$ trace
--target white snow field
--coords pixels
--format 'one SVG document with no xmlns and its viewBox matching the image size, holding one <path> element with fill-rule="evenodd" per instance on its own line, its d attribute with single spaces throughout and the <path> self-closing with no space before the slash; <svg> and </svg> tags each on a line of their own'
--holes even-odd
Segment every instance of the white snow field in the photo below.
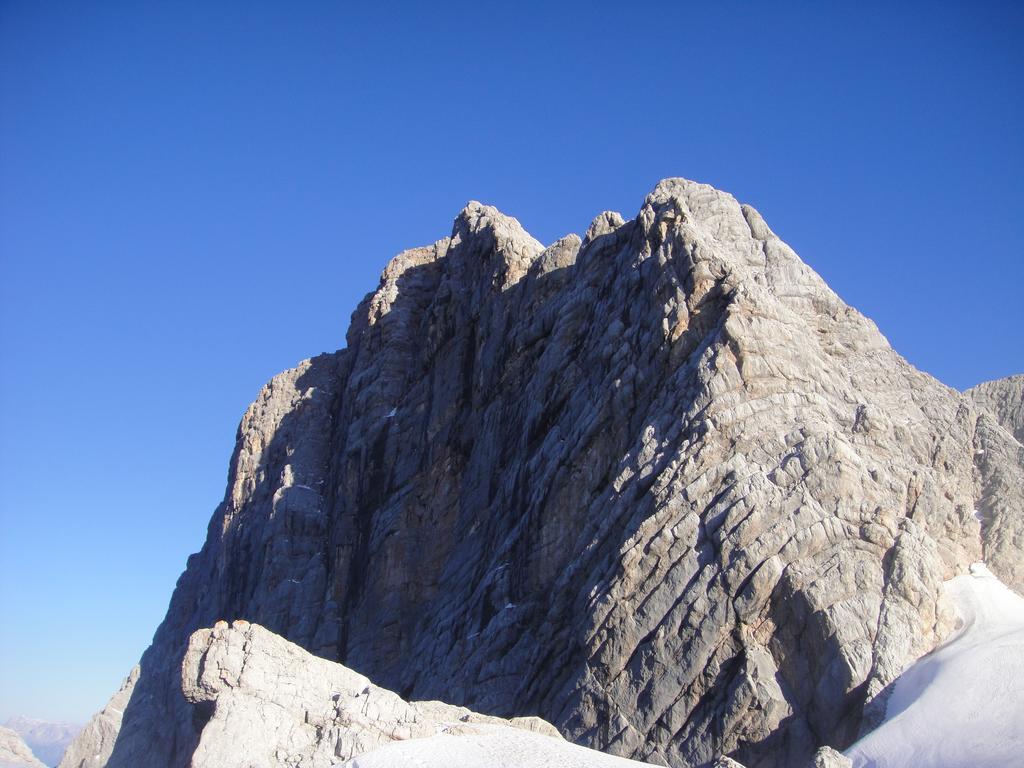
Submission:
<svg viewBox="0 0 1024 768">
<path fill-rule="evenodd" d="M 342 764 L 343 768 L 639 768 L 648 764 L 606 754 L 546 735 L 499 726 L 481 733 L 459 735 L 441 734 L 430 737 L 392 743 L 354 758 Z"/>
<path fill-rule="evenodd" d="M 946 589 L 958 612 L 958 627 L 944 644 L 909 667 L 896 681 L 882 724 L 846 751 L 855 768 L 1005 768 L 1024 765 L 1024 599 L 1002 584 L 982 563 L 971 566 L 971 573 L 947 582 Z"/>
</svg>

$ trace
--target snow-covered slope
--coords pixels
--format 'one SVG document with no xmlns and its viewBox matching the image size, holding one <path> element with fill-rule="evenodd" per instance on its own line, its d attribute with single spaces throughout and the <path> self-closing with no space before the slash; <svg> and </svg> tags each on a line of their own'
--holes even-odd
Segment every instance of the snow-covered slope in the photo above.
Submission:
<svg viewBox="0 0 1024 768">
<path fill-rule="evenodd" d="M 1024 599 L 1006 587 L 981 563 L 972 566 L 971 573 L 951 580 L 945 587 L 958 612 L 958 628 L 946 643 L 908 668 L 897 680 L 887 705 L 885 722 L 846 751 L 856 768 L 1000 768 L 1024 764 Z"/>
<path fill-rule="evenodd" d="M 494 727 L 492 732 L 460 735 L 441 734 L 430 737 L 392 743 L 343 763 L 343 768 L 640 768 L 649 764 L 610 755 L 536 733 Z"/>
</svg>

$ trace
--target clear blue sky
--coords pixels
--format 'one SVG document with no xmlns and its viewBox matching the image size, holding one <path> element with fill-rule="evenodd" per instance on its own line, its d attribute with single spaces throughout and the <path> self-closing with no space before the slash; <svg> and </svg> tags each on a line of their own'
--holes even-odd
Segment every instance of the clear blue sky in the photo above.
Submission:
<svg viewBox="0 0 1024 768">
<path fill-rule="evenodd" d="M 305 357 L 342 346 L 350 313 L 396 251 L 442 237 L 468 198 L 498 205 L 544 242 L 584 227 L 603 208 L 633 215 L 658 179 L 676 174 L 715 184 L 751 204 L 846 300 L 874 318 L 893 345 L 914 363 L 957 388 L 1024 370 L 1024 86 L 1024 6 L 1018 3 L 579 3 L 448 3 L 56 2 L 5 0 L 0 5 L 0 388 L 0 713 L 83 720 L 101 706 L 146 646 L 188 554 L 200 547 L 209 515 L 222 495 L 237 419 L 267 378 Z"/>
</svg>

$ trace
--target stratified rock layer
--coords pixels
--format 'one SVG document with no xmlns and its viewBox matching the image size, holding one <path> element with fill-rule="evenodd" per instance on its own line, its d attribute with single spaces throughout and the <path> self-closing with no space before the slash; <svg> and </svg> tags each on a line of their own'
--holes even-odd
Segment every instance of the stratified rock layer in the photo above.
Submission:
<svg viewBox="0 0 1024 768">
<path fill-rule="evenodd" d="M 451 238 L 398 255 L 353 317 L 346 350 L 312 359 L 270 381 L 242 420 L 224 501 L 214 514 L 203 550 L 190 559 L 135 685 L 109 767 L 186 766 L 200 738 L 203 711 L 181 697 L 178 675 L 190 633 L 219 619 L 251 619 L 322 657 L 340 661 L 406 698 L 439 699 L 501 716 L 540 714 L 582 744 L 657 763 L 697 767 L 727 753 L 753 768 L 806 764 L 820 745 L 846 746 L 883 711 L 887 688 L 907 662 L 930 649 L 949 627 L 940 584 L 983 556 L 1002 579 L 1020 589 L 1021 447 L 990 414 L 899 358 L 871 322 L 846 305 L 770 230 L 755 210 L 708 186 L 672 178 L 657 185 L 634 220 L 601 213 L 581 240 L 571 234 L 545 249 L 496 209 L 472 203 L 457 217 Z"/>
</svg>

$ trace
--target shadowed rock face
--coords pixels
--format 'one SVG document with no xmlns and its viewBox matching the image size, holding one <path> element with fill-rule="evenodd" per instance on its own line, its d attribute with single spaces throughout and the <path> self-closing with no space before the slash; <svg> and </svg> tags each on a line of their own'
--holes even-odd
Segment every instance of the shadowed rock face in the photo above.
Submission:
<svg viewBox="0 0 1024 768">
<path fill-rule="evenodd" d="M 457 217 L 451 238 L 398 255 L 354 314 L 345 350 L 310 360 L 270 381 L 242 419 L 224 501 L 214 514 L 203 550 L 190 558 L 135 684 L 108 766 L 186 766 L 209 712 L 184 701 L 179 674 L 190 632 L 224 618 L 253 620 L 316 654 L 345 664 L 408 699 L 438 699 L 495 715 L 540 715 L 580 743 L 643 760 L 680 766 L 705 765 L 726 752 L 754 768 L 801 764 L 822 744 L 844 747 L 878 716 L 888 686 L 909 660 L 930 649 L 949 627 L 939 585 L 984 556 L 998 575 L 1021 590 L 1021 444 L 966 397 L 915 370 L 893 351 L 871 322 L 846 305 L 772 233 L 756 211 L 707 186 L 672 178 L 658 184 L 632 222 L 610 212 L 597 217 L 582 241 L 572 234 L 545 249 L 496 209 L 472 203 Z"/>
</svg>

